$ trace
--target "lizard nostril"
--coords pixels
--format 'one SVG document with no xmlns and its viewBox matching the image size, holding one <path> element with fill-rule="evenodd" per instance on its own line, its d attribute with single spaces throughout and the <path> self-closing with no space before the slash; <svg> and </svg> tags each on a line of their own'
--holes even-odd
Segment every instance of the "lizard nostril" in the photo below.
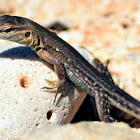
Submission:
<svg viewBox="0 0 140 140">
<path fill-rule="evenodd" d="M 30 36 L 30 32 L 26 32 L 25 35 L 26 39 L 27 38 Z"/>
</svg>

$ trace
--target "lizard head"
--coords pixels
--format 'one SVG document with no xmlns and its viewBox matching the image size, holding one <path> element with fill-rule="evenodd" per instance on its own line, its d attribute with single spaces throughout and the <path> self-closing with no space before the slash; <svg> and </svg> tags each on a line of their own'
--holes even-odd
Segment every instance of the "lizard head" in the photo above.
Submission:
<svg viewBox="0 0 140 140">
<path fill-rule="evenodd" d="M 0 17 L 0 39 L 8 40 L 22 44 L 24 44 L 28 46 L 33 47 L 37 45 L 40 41 L 39 36 L 36 36 L 35 32 L 34 34 L 33 32 L 33 28 L 34 28 L 31 23 L 32 21 L 28 19 L 16 16 L 5 15 Z"/>
</svg>

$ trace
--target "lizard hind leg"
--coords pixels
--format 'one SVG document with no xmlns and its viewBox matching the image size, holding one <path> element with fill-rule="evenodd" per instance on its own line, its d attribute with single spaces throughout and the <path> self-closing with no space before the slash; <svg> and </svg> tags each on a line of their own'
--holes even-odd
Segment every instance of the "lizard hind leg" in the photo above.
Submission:
<svg viewBox="0 0 140 140">
<path fill-rule="evenodd" d="M 104 64 L 91 53 L 93 52 L 91 52 L 87 49 L 81 46 L 80 48 L 84 49 L 92 55 L 93 57 L 94 58 L 92 63 L 94 68 L 105 77 L 112 83 L 115 84 L 108 69 L 107 67 L 109 63 L 109 60 L 107 60 L 105 67 Z"/>
<path fill-rule="evenodd" d="M 105 95 L 103 94 L 105 93 L 99 92 L 101 93 L 97 93 L 95 96 L 96 105 L 98 114 L 101 121 L 108 122 L 117 122 L 117 120 L 112 117 L 111 117 L 109 113 L 110 113 L 109 105 L 109 101 Z"/>
<path fill-rule="evenodd" d="M 94 57 L 93 64 L 94 68 L 96 68 L 98 72 L 99 72 L 105 77 L 112 83 L 115 84 L 108 69 L 107 66 L 109 64 L 109 60 L 107 60 L 105 67 L 103 64 L 99 59 L 95 58 Z"/>
</svg>

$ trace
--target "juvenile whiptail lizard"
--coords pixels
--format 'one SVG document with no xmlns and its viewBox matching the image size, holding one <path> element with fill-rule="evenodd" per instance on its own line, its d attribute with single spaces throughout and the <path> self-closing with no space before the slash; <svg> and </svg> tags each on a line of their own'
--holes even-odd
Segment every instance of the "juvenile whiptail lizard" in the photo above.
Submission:
<svg viewBox="0 0 140 140">
<path fill-rule="evenodd" d="M 70 79 L 74 84 L 80 88 L 89 95 L 94 96 L 95 98 L 97 108 L 99 116 L 102 121 L 109 122 L 117 121 L 109 115 L 109 111 L 110 112 L 108 103 L 110 103 L 117 108 L 126 112 L 139 119 L 140 119 L 140 102 L 132 97 L 116 85 L 114 83 L 106 67 L 103 66 L 101 62 L 96 58 L 94 62 L 95 65 L 93 66 L 86 61 L 75 49 L 59 37 L 54 33 L 48 30 L 36 23 L 26 18 L 15 16 L 4 15 L 0 17 L 0 39 L 10 40 L 11 41 L 26 45 L 32 48 L 38 55 L 42 59 L 54 65 L 55 72 L 57 73 L 59 80 L 57 84 L 57 93 L 65 93 L 65 87 L 64 85 L 66 81 L 66 77 Z"/>
</svg>

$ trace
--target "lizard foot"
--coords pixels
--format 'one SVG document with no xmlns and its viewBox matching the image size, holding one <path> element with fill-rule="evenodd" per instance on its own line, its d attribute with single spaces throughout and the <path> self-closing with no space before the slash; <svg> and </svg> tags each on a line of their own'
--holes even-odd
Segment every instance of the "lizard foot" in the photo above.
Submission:
<svg viewBox="0 0 140 140">
<path fill-rule="evenodd" d="M 57 88 L 56 83 L 58 82 L 54 81 L 51 81 L 47 79 L 44 80 L 46 81 L 48 85 L 51 85 L 51 87 L 47 86 L 41 88 L 41 90 L 45 92 L 49 92 L 53 93 L 57 92 Z"/>
<path fill-rule="evenodd" d="M 56 87 L 57 87 L 56 93 L 54 101 L 55 104 L 57 96 L 57 95 L 61 93 L 61 98 L 65 97 L 65 90 L 66 92 L 65 87 L 65 81 L 61 80 L 60 79 L 57 83 Z M 60 98 L 58 99 L 59 101 L 57 101 L 57 105 L 60 101 L 61 99 Z"/>
<path fill-rule="evenodd" d="M 60 80 L 58 82 L 56 81 L 51 81 L 47 79 L 44 80 L 46 81 L 48 85 L 52 85 L 50 86 L 46 86 L 41 88 L 41 90 L 45 92 L 56 93 L 54 101 L 55 104 L 57 96 L 60 92 L 61 93 L 61 97 L 65 97 L 65 84 L 64 86 L 65 82 L 66 81 Z"/>
</svg>

